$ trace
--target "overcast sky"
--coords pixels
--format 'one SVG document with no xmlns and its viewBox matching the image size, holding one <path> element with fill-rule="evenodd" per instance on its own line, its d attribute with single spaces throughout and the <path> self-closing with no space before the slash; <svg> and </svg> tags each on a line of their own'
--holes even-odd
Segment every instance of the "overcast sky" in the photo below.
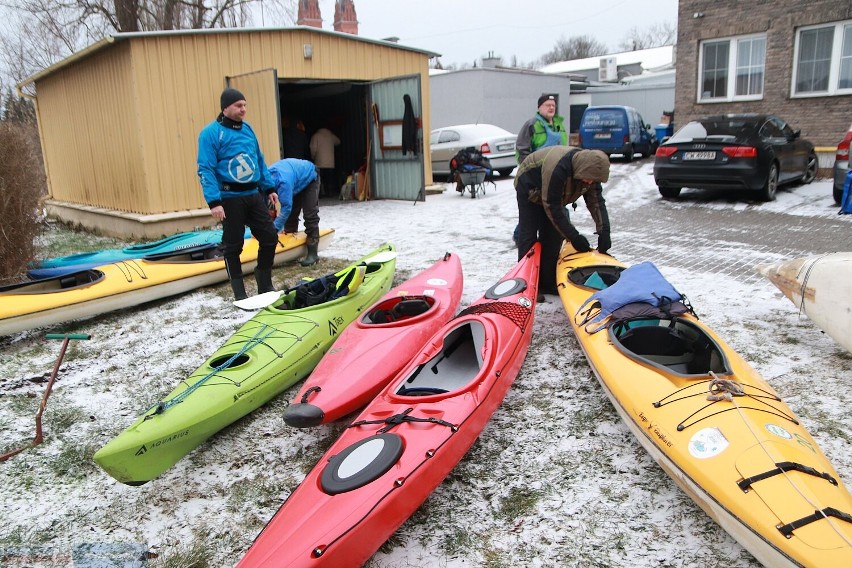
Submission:
<svg viewBox="0 0 852 568">
<path fill-rule="evenodd" d="M 492 52 L 509 64 L 515 55 L 520 63 L 533 62 L 552 49 L 561 37 L 589 35 L 608 46 L 610 52 L 618 52 L 618 45 L 632 28 L 667 22 L 674 26 L 677 22 L 677 0 L 534 0 L 526 2 L 515 0 L 355 0 L 360 36 L 372 39 L 382 39 L 393 36 L 399 37 L 401 44 L 440 53 L 443 65 L 471 63 Z M 319 0 L 324 29 L 333 29 L 334 0 Z"/>
</svg>

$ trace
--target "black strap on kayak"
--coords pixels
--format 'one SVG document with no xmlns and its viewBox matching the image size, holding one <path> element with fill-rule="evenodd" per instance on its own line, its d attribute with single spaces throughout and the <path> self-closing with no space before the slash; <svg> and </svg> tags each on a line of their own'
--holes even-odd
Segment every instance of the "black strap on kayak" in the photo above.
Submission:
<svg viewBox="0 0 852 568">
<path fill-rule="evenodd" d="M 380 433 L 385 433 L 397 425 L 407 422 L 423 422 L 439 424 L 448 427 L 454 432 L 458 432 L 458 426 L 443 420 L 432 418 L 422 418 L 410 416 L 409 413 L 413 411 L 413 408 L 408 408 L 403 413 L 397 414 L 382 420 L 374 420 L 370 421 L 364 420 L 352 423 L 347 427 L 353 427 L 362 425 L 379 424 L 385 423 L 387 425 L 379 430 Z"/>
<path fill-rule="evenodd" d="M 300 401 L 303 404 L 307 404 L 308 400 L 308 398 L 312 392 L 321 392 L 321 389 L 322 390 L 320 386 L 313 386 L 306 390 L 306 391 L 303 395 Z"/>
<path fill-rule="evenodd" d="M 824 472 L 822 473 L 811 467 L 798 463 L 797 462 L 780 462 L 776 463 L 776 469 L 770 470 L 742 480 L 737 483 L 741 490 L 747 493 L 754 482 L 760 481 L 788 471 L 798 471 L 806 474 L 825 479 L 834 486 L 838 485 L 837 480 L 829 474 Z"/>
<path fill-rule="evenodd" d="M 834 517 L 852 524 L 852 515 L 842 512 L 832 507 L 828 507 L 821 510 L 817 510 L 812 514 L 787 524 L 776 527 L 787 539 L 792 538 L 794 530 L 828 517 Z"/>
</svg>

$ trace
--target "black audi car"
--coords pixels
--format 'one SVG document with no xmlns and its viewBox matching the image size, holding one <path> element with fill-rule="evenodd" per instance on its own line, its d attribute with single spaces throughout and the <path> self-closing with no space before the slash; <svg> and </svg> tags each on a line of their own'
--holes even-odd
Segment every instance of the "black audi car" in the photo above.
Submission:
<svg viewBox="0 0 852 568">
<path fill-rule="evenodd" d="M 756 193 L 763 201 L 774 201 L 778 185 L 793 182 L 810 183 L 816 176 L 819 165 L 813 143 L 801 138 L 799 130 L 793 130 L 785 121 L 774 115 L 752 114 L 729 114 L 703 118 L 689 122 L 657 148 L 653 173 L 660 193 L 665 198 L 677 198 L 684 187 L 700 189 L 740 189 Z"/>
</svg>

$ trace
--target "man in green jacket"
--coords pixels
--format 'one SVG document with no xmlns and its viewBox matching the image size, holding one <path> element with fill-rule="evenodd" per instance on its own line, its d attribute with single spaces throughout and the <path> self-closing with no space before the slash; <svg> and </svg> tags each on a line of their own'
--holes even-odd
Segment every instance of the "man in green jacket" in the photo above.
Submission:
<svg viewBox="0 0 852 568">
<path fill-rule="evenodd" d="M 558 145 L 566 146 L 568 141 L 568 134 L 564 127 L 564 118 L 556 114 L 557 108 L 555 95 L 543 94 L 538 99 L 538 111 L 534 117 L 524 123 L 517 137 L 516 144 L 516 156 L 519 166 L 529 154 L 541 148 Z M 517 225 L 513 234 L 513 239 L 517 245 L 519 229 Z"/>
</svg>

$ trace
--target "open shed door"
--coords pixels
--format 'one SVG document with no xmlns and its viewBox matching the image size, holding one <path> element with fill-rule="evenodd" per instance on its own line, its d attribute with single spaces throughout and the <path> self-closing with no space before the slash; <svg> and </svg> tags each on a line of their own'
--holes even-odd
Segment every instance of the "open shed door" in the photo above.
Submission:
<svg viewBox="0 0 852 568">
<path fill-rule="evenodd" d="M 369 184 L 369 190 L 372 198 L 379 198 L 409 200 L 425 200 L 425 187 L 423 155 L 422 109 L 420 75 L 414 75 L 370 83 L 369 98 L 370 107 L 368 111 L 370 138 L 370 166 L 371 178 Z M 414 115 L 417 120 L 415 149 L 404 154 L 402 140 L 405 105 L 404 95 L 409 95 Z"/>
<path fill-rule="evenodd" d="M 278 100 L 278 81 L 277 70 L 269 68 L 226 78 L 226 84 L 230 87 L 238 89 L 245 95 L 248 106 L 246 120 L 251 126 L 257 136 L 267 166 L 277 162 L 282 157 L 281 121 Z"/>
</svg>

